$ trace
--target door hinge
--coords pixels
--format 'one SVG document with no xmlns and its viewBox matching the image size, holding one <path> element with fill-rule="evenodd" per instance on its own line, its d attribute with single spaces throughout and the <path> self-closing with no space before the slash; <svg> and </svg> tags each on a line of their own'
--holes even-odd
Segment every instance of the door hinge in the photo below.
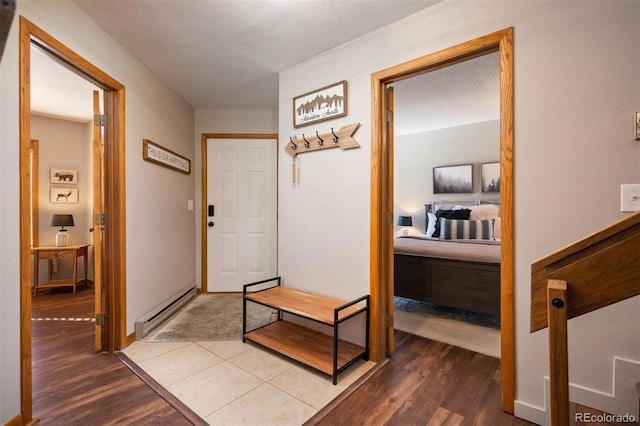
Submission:
<svg viewBox="0 0 640 426">
<path fill-rule="evenodd" d="M 389 110 L 387 112 L 387 118 L 386 116 L 387 122 L 393 122 L 393 111 Z"/>
<path fill-rule="evenodd" d="M 385 325 L 388 329 L 388 327 L 393 327 L 394 325 L 394 316 L 392 315 L 386 315 L 385 318 Z"/>
<path fill-rule="evenodd" d="M 95 316 L 95 322 L 96 326 L 102 326 L 106 325 L 106 313 L 97 313 Z"/>
<path fill-rule="evenodd" d="M 96 214 L 95 216 L 94 225 L 99 226 L 105 226 L 106 224 L 106 214 Z"/>
<path fill-rule="evenodd" d="M 97 126 L 104 127 L 107 125 L 108 121 L 107 116 L 103 114 L 96 114 L 94 117 L 94 124 Z"/>
</svg>

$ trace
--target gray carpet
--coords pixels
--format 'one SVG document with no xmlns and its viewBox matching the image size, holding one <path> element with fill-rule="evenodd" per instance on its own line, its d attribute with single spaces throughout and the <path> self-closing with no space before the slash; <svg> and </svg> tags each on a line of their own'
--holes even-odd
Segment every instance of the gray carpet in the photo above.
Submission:
<svg viewBox="0 0 640 426">
<path fill-rule="evenodd" d="M 394 300 L 395 309 L 410 313 L 417 313 L 425 316 L 429 316 L 466 322 L 472 324 L 498 329 L 500 328 L 500 317 L 486 314 L 472 312 L 464 310 L 431 304 L 426 302 L 400 297 L 395 297 Z"/>
<path fill-rule="evenodd" d="M 187 341 L 193 342 L 198 341 L 225 341 L 242 339 L 242 294 L 204 294 L 198 296 L 177 314 L 151 334 L 147 341 L 154 342 Z M 249 302 L 247 306 L 247 328 L 250 330 L 269 323 L 276 315 L 272 309 Z"/>
<path fill-rule="evenodd" d="M 447 308 L 413 300 L 396 297 L 395 304 L 394 327 L 399 330 L 456 346 L 494 357 L 500 358 L 500 341 L 499 318 L 465 311 Z"/>
</svg>

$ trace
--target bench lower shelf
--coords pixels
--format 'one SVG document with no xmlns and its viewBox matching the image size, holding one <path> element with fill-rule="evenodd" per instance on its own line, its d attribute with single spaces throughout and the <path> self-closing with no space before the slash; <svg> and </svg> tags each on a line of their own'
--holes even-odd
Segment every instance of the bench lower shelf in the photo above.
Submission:
<svg viewBox="0 0 640 426">
<path fill-rule="evenodd" d="M 288 357 L 333 377 L 335 382 L 333 359 L 333 337 L 284 320 L 279 320 L 264 327 L 252 331 L 244 335 L 245 339 L 280 353 Z M 342 340 L 338 340 L 338 346 L 337 367 L 338 371 L 360 358 L 365 358 L 369 357 L 364 347 Z"/>
</svg>

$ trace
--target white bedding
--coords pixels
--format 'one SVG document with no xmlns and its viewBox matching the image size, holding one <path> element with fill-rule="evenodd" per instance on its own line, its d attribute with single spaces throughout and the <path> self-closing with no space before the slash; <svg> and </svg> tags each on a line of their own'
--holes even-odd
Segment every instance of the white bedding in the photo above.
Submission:
<svg viewBox="0 0 640 426">
<path fill-rule="evenodd" d="M 395 254 L 399 254 L 457 260 L 473 261 L 496 264 L 500 264 L 501 252 L 500 241 L 484 240 L 443 240 L 431 238 L 423 235 L 416 235 L 414 236 L 405 236 L 399 237 L 394 240 L 394 250 Z"/>
</svg>

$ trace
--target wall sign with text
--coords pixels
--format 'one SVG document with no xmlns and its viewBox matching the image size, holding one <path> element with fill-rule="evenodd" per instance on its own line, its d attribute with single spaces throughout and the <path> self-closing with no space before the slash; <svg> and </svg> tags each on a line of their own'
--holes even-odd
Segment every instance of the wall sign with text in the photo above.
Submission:
<svg viewBox="0 0 640 426">
<path fill-rule="evenodd" d="M 298 96 L 293 98 L 293 123 L 295 128 L 318 122 L 336 118 L 347 115 L 347 81 L 342 81 Z"/>
<path fill-rule="evenodd" d="M 147 139 L 143 139 L 143 159 L 147 161 L 153 162 L 159 165 L 170 168 L 185 174 L 190 174 L 191 170 L 191 160 L 157 144 Z"/>
</svg>

